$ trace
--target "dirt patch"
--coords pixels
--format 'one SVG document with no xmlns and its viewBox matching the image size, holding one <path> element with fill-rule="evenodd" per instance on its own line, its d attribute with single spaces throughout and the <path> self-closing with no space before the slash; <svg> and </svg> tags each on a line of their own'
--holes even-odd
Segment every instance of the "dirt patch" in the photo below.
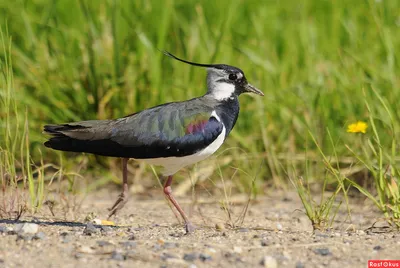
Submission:
<svg viewBox="0 0 400 268">
<path fill-rule="evenodd" d="M 366 267 L 368 259 L 400 259 L 400 234 L 384 228 L 368 229 L 381 215 L 363 204 L 352 208 L 352 224 L 345 220 L 345 214 L 340 214 L 335 224 L 336 228 L 329 232 L 312 232 L 309 221 L 301 211 L 302 206 L 295 194 L 291 193 L 279 194 L 258 200 L 250 205 L 244 222 L 240 227 L 232 229 L 225 225 L 229 220 L 227 215 L 218 203 L 203 200 L 193 207 L 190 201 L 180 198 L 183 206 L 189 213 L 193 222 L 198 228 L 194 234 L 185 235 L 183 229 L 161 195 L 132 198 L 126 206 L 114 220 L 120 227 L 96 226 L 88 225 L 83 221 L 88 214 L 97 214 L 97 218 L 106 219 L 108 207 L 112 204 L 118 193 L 114 192 L 101 191 L 85 198 L 78 213 L 69 212 L 63 216 L 57 214 L 53 216 L 45 209 L 37 218 L 23 217 L 19 223 L 28 222 L 38 224 L 40 229 L 34 234 L 21 234 L 16 231 L 16 223 L 0 219 L 0 267 L 112 267 L 116 266 L 129 267 L 299 267 Z M 231 223 L 240 214 L 245 204 L 238 199 L 237 204 L 231 208 Z M 66 216 L 76 219 L 70 222 L 64 221 Z"/>
</svg>

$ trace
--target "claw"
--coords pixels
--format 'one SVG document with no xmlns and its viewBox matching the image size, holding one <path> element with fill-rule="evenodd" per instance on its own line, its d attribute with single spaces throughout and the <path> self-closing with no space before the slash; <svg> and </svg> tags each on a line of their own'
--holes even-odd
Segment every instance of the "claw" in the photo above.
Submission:
<svg viewBox="0 0 400 268">
<path fill-rule="evenodd" d="M 188 234 L 192 233 L 196 230 L 196 226 L 191 223 L 192 222 L 188 222 L 184 224 L 186 225 L 185 226 L 186 234 Z"/>
<path fill-rule="evenodd" d="M 124 193 L 121 193 L 119 196 L 119 197 L 112 207 L 108 209 L 110 212 L 108 219 L 110 219 L 114 214 L 115 216 L 117 212 L 122 209 L 127 202 L 128 201 Z"/>
</svg>

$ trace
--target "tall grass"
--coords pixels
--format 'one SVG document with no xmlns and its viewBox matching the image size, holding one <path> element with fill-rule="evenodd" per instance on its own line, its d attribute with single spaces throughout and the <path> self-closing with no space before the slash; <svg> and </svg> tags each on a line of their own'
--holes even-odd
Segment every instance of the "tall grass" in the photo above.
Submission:
<svg viewBox="0 0 400 268">
<path fill-rule="evenodd" d="M 0 113 L 4 119 L 1 121 L 0 160 L 1 198 L 0 215 L 5 216 L 12 216 L 15 211 L 18 218 L 26 209 L 31 208 L 32 212 L 39 208 L 43 202 L 44 194 L 44 169 L 37 169 L 33 173 L 30 149 L 30 145 L 28 123 L 28 114 L 21 112 L 17 104 L 17 91 L 14 84 L 11 52 L 12 50 L 12 43 L 7 33 L 5 35 L 1 27 L 0 29 L 0 41 L 2 45 L 4 57 L 0 59 L 0 85 L 2 89 L 0 97 L 1 104 Z M 22 183 L 22 188 L 28 189 L 30 198 L 29 203 L 23 191 L 19 191 L 18 183 Z"/>
<path fill-rule="evenodd" d="M 20 105 L 27 107 L 29 117 L 27 129 L 34 162 L 39 163 L 38 148 L 43 148 L 41 129 L 45 123 L 59 123 L 77 120 L 115 118 L 165 102 L 183 100 L 203 94 L 205 90 L 205 70 L 184 65 L 163 56 L 158 49 L 164 49 L 189 60 L 207 63 L 228 63 L 243 69 L 250 83 L 263 90 L 266 95 L 263 99 L 249 96 L 241 96 L 241 112 L 238 122 L 225 145 L 231 157 L 231 162 L 222 168 L 227 178 L 234 174 L 231 165 L 249 171 L 263 159 L 267 159 L 259 175 L 265 181 L 279 187 L 286 187 L 287 170 L 294 168 L 299 176 L 305 177 L 304 153 L 306 149 L 308 160 L 314 163 L 307 172 L 310 182 L 323 182 L 326 177 L 326 166 L 321 161 L 321 151 L 328 157 L 335 154 L 339 164 L 335 169 L 356 165 L 359 161 L 347 147 L 359 148 L 360 144 L 354 135 L 344 132 L 348 123 L 369 118 L 370 114 L 365 105 L 363 88 L 371 99 L 369 103 L 371 110 L 381 110 L 381 102 L 372 96 L 374 87 L 391 111 L 391 120 L 398 130 L 400 112 L 396 108 L 400 93 L 399 64 L 400 34 L 399 1 L 347 0 L 331 1 L 308 0 L 296 2 L 290 0 L 276 1 L 193 1 L 115 1 L 111 0 L 100 2 L 35 0 L 35 1 L 0 2 L 1 24 L 8 24 L 10 35 L 13 39 L 14 83 L 20 90 L 17 100 Z M 399 132 L 388 135 L 386 129 L 377 127 L 378 147 L 388 154 L 397 146 Z M 57 162 L 54 151 L 44 150 L 43 157 L 45 162 Z M 241 177 L 239 190 L 252 184 L 245 175 L 237 174 Z M 91 156 L 79 156 L 89 159 L 89 172 L 99 172 L 90 166 L 96 159 Z M 341 185 L 342 181 L 329 176 L 328 184 Z M 310 132 L 315 139 L 315 144 L 305 145 Z M 64 163 L 67 168 L 73 168 L 75 161 L 68 158 Z M 97 162 L 110 167 L 110 160 L 96 158 Z M 392 158 L 390 165 L 398 166 L 398 159 Z M 262 184 L 258 184 L 256 191 L 262 192 Z M 4 95 L 5 87 L 0 93 Z"/>
</svg>

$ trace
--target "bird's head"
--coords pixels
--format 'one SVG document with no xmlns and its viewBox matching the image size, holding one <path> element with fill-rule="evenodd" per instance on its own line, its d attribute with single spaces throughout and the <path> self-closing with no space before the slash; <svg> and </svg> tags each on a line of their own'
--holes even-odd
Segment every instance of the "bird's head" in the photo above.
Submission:
<svg viewBox="0 0 400 268">
<path fill-rule="evenodd" d="M 254 93 L 259 95 L 264 96 L 264 95 L 260 90 L 248 83 L 246 78 L 242 70 L 236 67 L 228 65 L 222 64 L 202 64 L 191 62 L 178 58 L 170 53 L 165 51 L 164 50 L 164 54 L 177 60 L 191 65 L 202 67 L 206 67 L 208 71 L 207 74 L 207 80 L 208 94 L 212 95 L 216 100 L 222 100 L 237 96 L 243 93 Z"/>
</svg>

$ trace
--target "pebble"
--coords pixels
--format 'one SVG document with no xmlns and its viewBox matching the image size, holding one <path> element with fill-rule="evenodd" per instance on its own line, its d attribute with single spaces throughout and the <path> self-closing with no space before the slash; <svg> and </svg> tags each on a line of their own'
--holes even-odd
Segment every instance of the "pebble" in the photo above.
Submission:
<svg viewBox="0 0 400 268">
<path fill-rule="evenodd" d="M 261 242 L 261 246 L 265 247 L 270 245 L 270 242 L 267 240 L 262 240 Z"/>
<path fill-rule="evenodd" d="M 373 250 L 378 251 L 384 249 L 379 245 L 378 245 L 374 247 Z"/>
<path fill-rule="evenodd" d="M 276 229 L 280 231 L 281 230 L 283 229 L 283 226 L 279 223 L 276 224 Z"/>
<path fill-rule="evenodd" d="M 34 234 L 35 234 L 38 232 L 39 226 L 38 224 L 32 223 L 19 223 L 14 225 L 14 231 L 17 233 Z"/>
<path fill-rule="evenodd" d="M 46 238 L 46 234 L 43 232 L 40 232 L 36 233 L 33 237 L 33 239 L 38 240 L 45 240 Z"/>
<path fill-rule="evenodd" d="M 305 268 L 304 262 L 303 264 L 301 261 L 298 261 L 295 266 L 295 268 Z"/>
<path fill-rule="evenodd" d="M 75 258 L 78 259 L 84 258 L 84 254 L 79 252 L 75 254 Z"/>
<path fill-rule="evenodd" d="M 77 251 L 80 253 L 91 254 L 95 253 L 94 252 L 94 251 L 91 247 L 87 246 L 79 246 Z"/>
<path fill-rule="evenodd" d="M 153 246 L 153 251 L 157 251 L 161 250 L 161 245 L 160 244 L 156 244 L 154 245 Z"/>
<path fill-rule="evenodd" d="M 278 266 L 277 260 L 274 257 L 270 256 L 264 256 L 260 263 L 260 264 L 266 268 L 277 268 Z"/>
<path fill-rule="evenodd" d="M 237 246 L 234 246 L 233 251 L 236 253 L 240 253 L 238 254 L 242 253 L 242 248 Z"/>
<path fill-rule="evenodd" d="M 185 253 L 183 259 L 186 261 L 193 261 L 197 259 L 198 258 L 198 254 L 196 253 L 187 253 L 186 255 Z"/>
<path fill-rule="evenodd" d="M 103 240 L 100 240 L 96 242 L 98 246 L 102 247 L 111 246 L 112 244 L 111 242 Z"/>
<path fill-rule="evenodd" d="M 165 252 L 161 255 L 161 259 L 164 261 L 168 259 L 178 259 L 179 257 L 177 255 L 166 252 Z"/>
<path fill-rule="evenodd" d="M 249 232 L 249 229 L 247 228 L 241 228 L 237 231 L 242 232 Z"/>
<path fill-rule="evenodd" d="M 177 247 L 177 243 L 169 242 L 165 242 L 163 246 L 166 250 L 167 249 L 176 248 Z"/>
<path fill-rule="evenodd" d="M 85 228 L 83 232 L 84 235 L 91 236 L 96 234 L 99 233 L 99 229 L 98 229 L 93 225 L 94 224 L 90 222 L 88 223 L 87 223 Z"/>
<path fill-rule="evenodd" d="M 33 239 L 33 235 L 31 234 L 19 233 L 16 240 L 31 241 Z"/>
<path fill-rule="evenodd" d="M 111 254 L 111 259 L 118 261 L 124 261 L 125 259 L 125 258 L 121 253 L 117 251 L 113 251 Z"/>
<path fill-rule="evenodd" d="M 0 226 L 0 233 L 7 233 L 9 230 L 6 226 Z"/>
<path fill-rule="evenodd" d="M 137 242 L 135 241 L 123 241 L 125 242 L 120 242 L 119 244 L 128 249 L 136 248 L 137 244 Z"/>
<path fill-rule="evenodd" d="M 363 230 L 357 230 L 356 233 L 361 236 L 366 234 L 367 233 Z"/>
<path fill-rule="evenodd" d="M 207 254 L 202 253 L 199 255 L 199 259 L 204 262 L 207 261 L 212 260 L 212 257 L 211 256 Z"/>
<path fill-rule="evenodd" d="M 136 240 L 136 236 L 133 234 L 131 234 L 128 238 L 128 240 Z"/>
<path fill-rule="evenodd" d="M 332 254 L 328 248 L 318 248 L 313 250 L 315 254 L 323 256 L 333 255 Z"/>
</svg>

